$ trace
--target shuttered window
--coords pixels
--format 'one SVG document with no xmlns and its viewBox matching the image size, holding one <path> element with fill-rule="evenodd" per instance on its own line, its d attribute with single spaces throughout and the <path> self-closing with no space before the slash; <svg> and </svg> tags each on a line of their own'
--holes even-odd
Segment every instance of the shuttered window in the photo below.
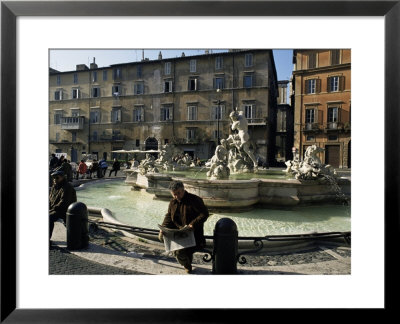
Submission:
<svg viewBox="0 0 400 324">
<path fill-rule="evenodd" d="M 172 88 L 172 84 L 173 86 L 172 80 L 167 80 L 169 81 L 164 81 L 163 91 L 164 93 L 168 93 L 173 91 Z"/>
<path fill-rule="evenodd" d="M 218 56 L 217 58 L 216 56 L 215 63 L 215 69 L 218 70 L 222 69 L 223 67 L 223 58 L 222 56 Z"/>
<path fill-rule="evenodd" d="M 136 82 L 134 85 L 134 94 L 137 95 L 144 94 L 144 86 L 143 82 Z"/>
<path fill-rule="evenodd" d="M 192 121 L 197 120 L 197 106 L 188 106 L 187 109 L 187 120 Z"/>
<path fill-rule="evenodd" d="M 340 64 L 340 51 L 339 49 L 335 49 L 330 51 L 331 55 L 331 65 L 336 65 Z"/>
<path fill-rule="evenodd" d="M 253 66 L 253 54 L 249 53 L 247 54 L 245 54 L 245 67 L 249 67 Z"/>
<path fill-rule="evenodd" d="M 214 80 L 214 84 L 213 88 L 216 89 L 224 89 L 224 78 L 222 77 L 215 77 Z"/>
<path fill-rule="evenodd" d="M 120 80 L 122 77 L 122 72 L 121 68 L 114 68 L 113 71 L 113 79 L 116 80 Z"/>
<path fill-rule="evenodd" d="M 56 84 L 59 85 L 61 84 L 61 77 L 62 76 L 58 75 L 56 77 Z"/>
<path fill-rule="evenodd" d="M 196 61 L 197 60 L 194 59 L 190 60 L 190 72 L 196 72 Z"/>
<path fill-rule="evenodd" d="M 345 77 L 343 76 L 332 76 L 327 78 L 327 90 L 328 92 L 332 92 L 343 91 L 345 87 Z"/>
<path fill-rule="evenodd" d="M 95 98 L 101 97 L 100 96 L 100 87 L 93 87 L 92 90 L 92 97 Z"/>
<path fill-rule="evenodd" d="M 120 85 L 116 85 L 112 86 L 112 95 L 115 96 L 120 96 L 121 94 L 121 89 Z"/>
<path fill-rule="evenodd" d="M 79 89 L 72 89 L 72 98 L 74 99 L 78 99 L 80 97 L 80 93 Z"/>
<path fill-rule="evenodd" d="M 144 108 L 142 107 L 138 107 L 133 110 L 133 121 L 136 122 L 144 121 Z"/>
<path fill-rule="evenodd" d="M 312 53 L 308 54 L 308 67 L 309 69 L 314 68 L 316 68 L 317 54 L 315 53 Z"/>
<path fill-rule="evenodd" d="M 166 75 L 170 75 L 171 73 L 171 62 L 166 62 L 164 66 L 164 74 Z"/>
<path fill-rule="evenodd" d="M 107 81 L 108 71 L 107 70 L 103 70 L 103 81 Z"/>
<path fill-rule="evenodd" d="M 54 96 L 54 100 L 62 100 L 62 90 L 57 90 L 56 92 L 55 90 Z"/>
<path fill-rule="evenodd" d="M 197 78 L 190 78 L 188 81 L 188 90 L 190 91 L 194 91 L 198 90 L 197 85 L 198 81 L 197 83 Z"/>
<path fill-rule="evenodd" d="M 73 83 L 76 84 L 78 83 L 78 75 L 79 74 L 75 73 L 73 75 Z"/>
<path fill-rule="evenodd" d="M 97 82 L 97 71 L 93 71 L 92 77 L 92 81 L 95 82 Z"/>
<path fill-rule="evenodd" d="M 113 109 L 111 112 L 111 122 L 115 123 L 123 121 L 121 120 L 122 114 L 121 109 Z"/>
<path fill-rule="evenodd" d="M 249 88 L 253 86 L 253 75 L 245 75 L 243 79 L 243 87 L 245 88 Z"/>
</svg>

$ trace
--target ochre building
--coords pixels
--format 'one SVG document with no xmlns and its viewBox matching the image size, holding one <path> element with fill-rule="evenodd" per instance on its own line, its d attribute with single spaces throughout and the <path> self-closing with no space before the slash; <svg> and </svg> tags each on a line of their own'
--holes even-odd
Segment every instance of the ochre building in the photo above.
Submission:
<svg viewBox="0 0 400 324">
<path fill-rule="evenodd" d="M 294 50 L 293 60 L 294 66 L 293 76 L 294 114 L 294 146 L 302 158 L 307 147 L 314 144 L 326 150 L 319 155 L 322 163 L 329 164 L 336 168 L 351 168 L 351 49 L 322 49 L 320 50 Z"/>
<path fill-rule="evenodd" d="M 64 152 L 73 161 L 77 161 L 85 154 L 96 154 L 100 158 L 110 159 L 114 150 L 138 150 L 159 149 L 166 143 L 175 144 L 190 155 L 205 159 L 212 157 L 219 139 L 228 137 L 230 130 L 229 113 L 236 107 L 243 111 L 249 123 L 249 130 L 254 146 L 261 163 L 274 164 L 275 140 L 274 112 L 277 104 L 277 81 L 275 65 L 271 50 L 232 50 L 223 53 L 207 53 L 202 55 L 192 56 L 163 59 L 161 51 L 158 59 L 120 64 L 99 68 L 94 61 L 89 68 L 85 65 L 77 65 L 76 71 L 61 72 L 50 69 L 49 108 L 49 124 L 50 152 Z"/>
</svg>

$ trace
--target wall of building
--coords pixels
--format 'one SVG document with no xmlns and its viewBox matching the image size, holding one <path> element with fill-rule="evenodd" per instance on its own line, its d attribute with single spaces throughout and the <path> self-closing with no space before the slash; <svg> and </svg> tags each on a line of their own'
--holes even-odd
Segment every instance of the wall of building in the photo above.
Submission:
<svg viewBox="0 0 400 324">
<path fill-rule="evenodd" d="M 50 73 L 49 105 L 50 151 L 62 150 L 69 154 L 72 147 L 78 150 L 78 160 L 82 152 L 98 152 L 99 156 L 117 149 L 145 149 L 147 139 L 154 138 L 158 141 L 159 148 L 166 142 L 178 144 L 183 150 L 194 150 L 199 157 L 205 159 L 211 157 L 216 144 L 215 133 L 219 127 L 222 139 L 230 134 L 229 113 L 236 107 L 243 109 L 244 105 L 251 104 L 255 106 L 254 116 L 249 121 L 249 127 L 263 157 L 267 157 L 268 128 L 266 124 L 271 110 L 270 102 L 276 100 L 276 94 L 270 91 L 271 85 L 276 86 L 276 81 L 271 71 L 273 63 L 269 50 L 248 51 L 186 57 L 171 59 L 138 62 L 88 70 L 57 73 Z M 80 130 L 63 130 L 60 125 L 54 125 L 54 113 L 62 111 L 64 117 L 71 116 L 71 108 L 79 108 L 79 115 L 84 117 L 84 127 Z M 224 108 L 222 118 L 219 122 L 212 115 L 218 100 Z M 195 120 L 188 120 L 188 106 L 197 106 L 197 115 Z M 170 106 L 170 120 L 161 120 L 161 109 L 166 106 Z M 214 86 L 216 77 L 224 79 L 224 88 L 218 93 Z M 245 67 L 245 54 L 253 54 L 253 64 L 249 67 Z M 89 123 L 91 111 L 99 111 L 99 119 L 94 123 Z M 244 76 L 253 76 L 251 88 L 244 88 Z M 188 90 L 188 79 L 196 79 L 197 90 Z M 187 140 L 187 129 L 195 129 L 195 139 Z M 112 112 L 116 110 L 120 110 L 120 117 L 118 121 L 112 121 Z M 172 92 L 165 92 L 165 82 L 172 81 Z M 100 88 L 100 97 L 93 98 L 92 88 Z M 135 94 L 136 84 L 143 84 L 143 93 Z M 223 63 L 220 69 L 215 68 L 217 57 L 222 57 Z M 190 72 L 190 60 L 196 60 L 196 71 Z M 79 98 L 72 99 L 72 89 L 79 89 Z M 141 120 L 135 120 L 134 110 L 141 110 Z M 62 100 L 55 100 L 55 92 L 62 90 Z M 112 95 L 114 86 L 119 86 L 119 96 Z M 113 78 L 116 69 L 120 69 L 119 78 Z M 170 65 L 170 73 L 166 74 L 166 63 Z M 76 74 L 79 82 L 74 84 L 74 74 Z M 72 140 L 72 132 L 76 132 L 76 139 Z M 106 70 L 106 79 L 102 78 Z M 97 80 L 93 79 L 97 71 Z"/>
</svg>

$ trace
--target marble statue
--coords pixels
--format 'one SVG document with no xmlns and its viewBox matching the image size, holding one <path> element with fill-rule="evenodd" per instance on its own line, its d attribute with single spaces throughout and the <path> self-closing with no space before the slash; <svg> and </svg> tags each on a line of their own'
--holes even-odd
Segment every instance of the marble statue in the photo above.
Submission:
<svg viewBox="0 0 400 324">
<path fill-rule="evenodd" d="M 330 165 L 326 165 L 322 163 L 317 154 L 322 152 L 326 149 L 316 146 L 315 144 L 308 147 L 305 153 L 304 160 L 300 162 L 296 160 L 292 161 L 290 160 L 285 163 L 288 168 L 284 172 L 290 173 L 294 175 L 296 179 L 303 180 L 308 180 L 326 178 L 326 176 L 336 176 L 336 172 L 332 168 Z"/>
<path fill-rule="evenodd" d="M 229 178 L 230 170 L 228 167 L 228 151 L 226 145 L 227 145 L 227 141 L 225 139 L 221 139 L 221 144 L 216 147 L 215 153 L 210 162 L 210 168 L 206 176 L 211 177 L 211 179 L 227 179 Z"/>
</svg>

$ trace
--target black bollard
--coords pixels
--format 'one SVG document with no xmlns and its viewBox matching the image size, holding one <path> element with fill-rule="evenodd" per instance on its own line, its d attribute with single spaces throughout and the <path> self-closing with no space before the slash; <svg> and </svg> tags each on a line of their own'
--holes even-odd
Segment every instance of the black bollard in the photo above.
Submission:
<svg viewBox="0 0 400 324">
<path fill-rule="evenodd" d="M 213 255 L 214 253 L 213 264 L 213 270 L 212 270 L 214 274 L 236 274 L 237 272 L 238 239 L 238 232 L 236 223 L 232 220 L 228 218 L 222 218 L 216 223 L 214 231 L 214 248 Z"/>
<path fill-rule="evenodd" d="M 80 202 L 75 202 L 69 206 L 66 214 L 67 240 L 67 249 L 71 250 L 75 250 L 85 248 L 88 246 L 89 239 L 88 232 L 88 214 L 86 205 Z"/>
</svg>

